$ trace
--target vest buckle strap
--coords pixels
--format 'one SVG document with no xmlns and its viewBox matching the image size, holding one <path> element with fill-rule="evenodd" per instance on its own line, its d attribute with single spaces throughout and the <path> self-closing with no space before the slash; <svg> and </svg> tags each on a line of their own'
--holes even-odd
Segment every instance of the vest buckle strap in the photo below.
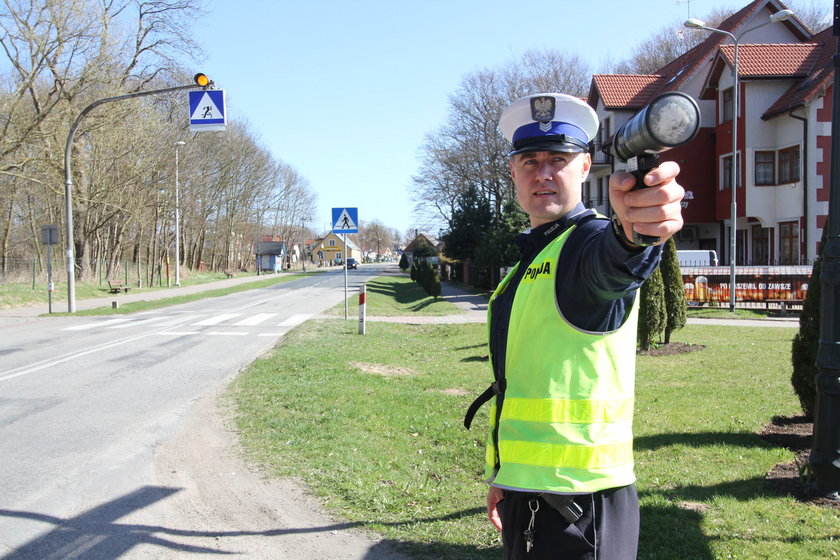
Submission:
<svg viewBox="0 0 840 560">
<path fill-rule="evenodd" d="M 506 383 L 504 379 L 501 379 L 493 382 L 483 393 L 476 398 L 470 406 L 464 418 L 464 427 L 469 430 L 474 416 L 478 410 L 482 405 L 490 400 L 495 396 L 503 395 L 506 387 Z"/>
</svg>

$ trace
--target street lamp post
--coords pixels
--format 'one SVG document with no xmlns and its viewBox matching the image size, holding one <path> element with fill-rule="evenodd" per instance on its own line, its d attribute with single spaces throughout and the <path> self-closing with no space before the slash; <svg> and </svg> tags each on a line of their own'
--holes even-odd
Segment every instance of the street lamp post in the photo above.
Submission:
<svg viewBox="0 0 840 560">
<path fill-rule="evenodd" d="M 205 74 L 199 73 L 194 76 L 194 83 L 186 85 L 134 93 L 100 99 L 86 106 L 72 124 L 66 141 L 64 166 L 65 170 L 65 205 L 66 217 L 65 221 L 67 281 L 68 287 L 68 312 L 75 313 L 75 256 L 72 205 L 72 179 L 71 156 L 72 145 L 75 134 L 83 119 L 95 108 L 105 103 L 193 88 L 197 85 L 205 89 L 211 88 L 214 84 Z"/>
<path fill-rule="evenodd" d="M 840 43 L 840 4 L 835 0 L 833 34 L 838 42 L 838 48 L 832 59 L 834 76 L 833 86 L 829 209 L 827 222 L 828 234 L 822 257 L 821 271 L 819 280 L 821 288 L 819 343 L 816 363 L 818 370 L 815 380 L 816 390 L 814 413 L 813 444 L 809 460 L 816 482 L 809 490 L 811 494 L 837 500 L 840 492 L 840 124 Z"/>
<path fill-rule="evenodd" d="M 743 31 L 738 37 L 727 31 L 706 26 L 703 21 L 691 18 L 684 22 L 684 26 L 693 29 L 700 29 L 729 36 L 734 43 L 733 70 L 733 100 L 732 133 L 731 192 L 730 271 L 730 312 L 734 313 L 736 300 L 736 264 L 737 242 L 737 179 L 738 175 L 737 140 L 739 104 L 738 48 L 741 37 L 747 33 L 775 22 L 784 21 L 790 18 L 794 13 L 790 10 L 782 10 L 770 16 L 768 21 Z"/>
<path fill-rule="evenodd" d="M 180 288 L 180 218 L 179 195 L 179 148 L 185 145 L 185 141 L 177 141 L 174 143 L 175 147 L 175 260 L 175 286 Z"/>
</svg>

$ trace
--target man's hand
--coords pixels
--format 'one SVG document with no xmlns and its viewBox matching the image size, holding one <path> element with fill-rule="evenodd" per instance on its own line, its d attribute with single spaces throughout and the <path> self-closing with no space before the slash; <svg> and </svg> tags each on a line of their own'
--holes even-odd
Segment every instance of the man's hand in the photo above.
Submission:
<svg viewBox="0 0 840 560">
<path fill-rule="evenodd" d="M 635 185 L 635 178 L 631 174 L 624 172 L 616 172 L 610 177 L 609 192 L 611 206 L 622 225 L 626 238 L 633 240 L 633 231 L 660 238 L 659 244 L 666 242 L 669 238 L 682 228 L 683 222 L 680 203 L 684 195 L 684 190 L 675 180 L 680 168 L 675 162 L 663 162 L 644 177 L 646 188 L 632 190 Z"/>
<path fill-rule="evenodd" d="M 500 531 L 502 530 L 502 524 L 499 512 L 498 513 L 497 505 L 503 498 L 503 490 L 491 485 L 489 488 L 486 500 L 487 506 L 488 518 L 495 528 Z"/>
</svg>

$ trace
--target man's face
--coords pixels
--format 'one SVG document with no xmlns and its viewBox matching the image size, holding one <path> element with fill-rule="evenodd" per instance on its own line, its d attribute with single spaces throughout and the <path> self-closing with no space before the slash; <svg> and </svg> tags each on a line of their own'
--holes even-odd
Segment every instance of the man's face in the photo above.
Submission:
<svg viewBox="0 0 840 560">
<path fill-rule="evenodd" d="M 581 201 L 581 185 L 587 176 L 591 165 L 591 155 L 586 153 L 532 152 L 514 155 L 510 161 L 511 175 L 517 191 L 517 198 L 522 208 L 529 216 L 532 228 L 555 220 L 567 214 Z"/>
</svg>

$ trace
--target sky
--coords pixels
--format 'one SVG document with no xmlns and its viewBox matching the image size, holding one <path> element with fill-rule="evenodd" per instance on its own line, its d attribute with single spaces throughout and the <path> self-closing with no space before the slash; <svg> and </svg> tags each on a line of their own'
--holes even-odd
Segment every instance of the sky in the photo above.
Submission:
<svg viewBox="0 0 840 560">
<path fill-rule="evenodd" d="M 717 8 L 739 8 L 748 3 L 705 0 L 598 0 L 588 3 L 536 0 L 525 2 L 489 0 L 206 0 L 207 14 L 194 23 L 193 36 L 205 51 L 193 70 L 206 73 L 225 94 L 228 121 L 247 122 L 259 141 L 274 157 L 296 169 L 317 195 L 317 212 L 310 224 L 319 234 L 331 229 L 331 208 L 356 207 L 360 224 L 375 220 L 403 233 L 419 226 L 411 196 L 412 177 L 418 174 L 424 138 L 447 123 L 450 99 L 465 76 L 487 68 L 499 68 L 520 59 L 525 51 L 554 49 L 582 57 L 596 73 L 628 57 L 635 46 L 661 31 L 690 17 L 703 18 Z"/>
</svg>

